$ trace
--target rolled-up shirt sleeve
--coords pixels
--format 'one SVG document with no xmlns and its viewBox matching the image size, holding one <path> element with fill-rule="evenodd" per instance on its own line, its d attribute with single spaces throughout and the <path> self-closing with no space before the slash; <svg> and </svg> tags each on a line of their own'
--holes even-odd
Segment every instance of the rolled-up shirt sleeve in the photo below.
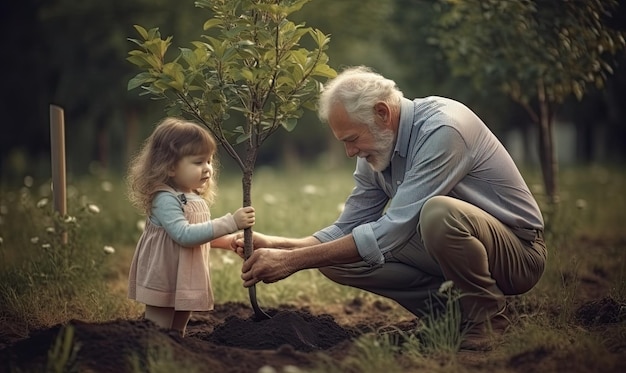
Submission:
<svg viewBox="0 0 626 373">
<path fill-rule="evenodd" d="M 375 262 L 382 262 L 382 255 L 377 248 L 376 238 L 371 235 L 354 235 L 354 230 L 365 222 L 370 222 L 375 221 L 381 217 L 389 198 L 383 187 L 382 182 L 372 170 L 365 160 L 358 158 L 356 169 L 354 173 L 355 186 L 344 204 L 344 208 L 341 214 L 334 224 L 319 231 L 312 234 L 321 242 L 328 242 L 342 237 L 351 233 L 353 234 L 355 241 L 361 241 L 356 243 L 359 253 L 364 260 Z"/>
</svg>

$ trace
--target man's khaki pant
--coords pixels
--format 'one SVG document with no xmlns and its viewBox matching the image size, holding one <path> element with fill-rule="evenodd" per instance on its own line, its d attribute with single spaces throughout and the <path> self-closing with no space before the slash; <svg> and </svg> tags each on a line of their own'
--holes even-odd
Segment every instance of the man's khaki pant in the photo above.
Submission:
<svg viewBox="0 0 626 373">
<path fill-rule="evenodd" d="M 530 290 L 539 280 L 544 270 L 547 252 L 542 232 L 538 232 L 534 239 L 521 239 L 508 227 L 484 211 L 466 202 L 446 196 L 435 196 L 425 203 L 415 235 L 403 246 L 395 249 L 385 255 L 385 264 L 378 266 L 371 266 L 364 262 L 325 267 L 319 270 L 328 278 L 340 284 L 357 287 L 394 300 L 419 317 L 430 311 L 430 305 L 443 281 L 451 280 L 462 293 L 460 301 L 464 320 L 480 323 L 504 308 L 506 295 L 522 294 Z"/>
</svg>

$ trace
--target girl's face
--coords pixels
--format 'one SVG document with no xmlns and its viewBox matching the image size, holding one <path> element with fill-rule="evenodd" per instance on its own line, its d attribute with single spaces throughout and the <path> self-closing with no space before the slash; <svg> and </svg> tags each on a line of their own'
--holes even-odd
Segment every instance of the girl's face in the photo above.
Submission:
<svg viewBox="0 0 626 373">
<path fill-rule="evenodd" d="M 169 175 L 175 186 L 178 190 L 184 193 L 189 193 L 197 189 L 201 189 L 206 186 L 213 174 L 213 167 L 211 163 L 212 157 L 208 155 L 192 155 L 184 157 L 178 161 L 174 168 L 169 171 Z"/>
</svg>

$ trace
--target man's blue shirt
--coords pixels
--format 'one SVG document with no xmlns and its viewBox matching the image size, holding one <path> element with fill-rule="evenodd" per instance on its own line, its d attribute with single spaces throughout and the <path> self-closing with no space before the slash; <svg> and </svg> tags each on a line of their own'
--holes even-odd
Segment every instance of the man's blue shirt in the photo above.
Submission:
<svg viewBox="0 0 626 373">
<path fill-rule="evenodd" d="M 364 159 L 358 158 L 354 174 L 355 186 L 345 204 L 343 212 L 333 224 L 315 233 L 315 237 L 323 243 L 352 233 L 360 255 L 368 264 L 375 265 L 384 263 L 384 253 L 403 245 L 418 231 L 419 217 L 424 203 L 430 198 L 437 195 L 445 195 L 460 199 L 479 207 L 510 227 L 523 239 L 534 240 L 534 230 L 543 229 L 543 218 L 536 202 L 514 162 L 502 144 L 481 120 L 466 106 L 454 100 L 434 96 L 412 100 L 402 98 L 397 140 L 389 167 L 381 172 L 375 172 Z"/>
</svg>

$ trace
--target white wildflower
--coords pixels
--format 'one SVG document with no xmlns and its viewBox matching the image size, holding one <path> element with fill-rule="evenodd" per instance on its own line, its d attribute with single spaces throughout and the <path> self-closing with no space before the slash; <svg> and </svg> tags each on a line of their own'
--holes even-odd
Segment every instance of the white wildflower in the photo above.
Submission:
<svg viewBox="0 0 626 373">
<path fill-rule="evenodd" d="M 115 249 L 111 246 L 106 245 L 103 247 L 103 251 L 106 253 L 104 254 L 113 254 L 115 253 Z"/>
<path fill-rule="evenodd" d="M 51 248 L 51 245 L 49 243 L 45 243 L 41 245 L 42 249 L 45 249 L 46 250 Z"/>
<path fill-rule="evenodd" d="M 314 195 L 319 193 L 318 188 L 314 185 L 308 184 L 302 187 L 302 193 L 310 195 Z"/>
<path fill-rule="evenodd" d="M 67 223 L 76 223 L 76 217 L 68 215 L 64 218 L 64 222 Z"/>
<path fill-rule="evenodd" d="M 46 232 L 50 234 L 54 234 L 56 231 L 54 227 L 47 227 L 46 230 Z"/>
<path fill-rule="evenodd" d="M 111 182 L 107 181 L 103 181 L 101 184 L 101 189 L 106 192 L 111 192 L 113 189 L 113 185 Z"/>
<path fill-rule="evenodd" d="M 94 214 L 96 214 L 100 213 L 100 209 L 97 205 L 93 204 L 88 204 L 87 207 L 88 211 L 89 211 Z"/>
<path fill-rule="evenodd" d="M 440 286 L 438 292 L 441 294 L 445 294 L 449 292 L 453 287 L 454 286 L 454 282 L 450 280 L 443 282 Z"/>
<path fill-rule="evenodd" d="M 49 202 L 47 198 L 43 198 L 39 200 L 36 205 L 38 209 L 39 208 L 42 208 L 46 206 L 47 206 L 48 202 Z"/>
<path fill-rule="evenodd" d="M 39 237 L 35 236 L 36 237 L 33 237 L 30 239 L 31 243 L 36 244 L 39 242 Z"/>
<path fill-rule="evenodd" d="M 291 365 L 287 365 L 283 367 L 283 373 L 304 373 L 306 372 L 302 370 L 296 366 Z"/>
<path fill-rule="evenodd" d="M 269 365 L 265 365 L 260 368 L 259 367 L 258 373 L 277 373 L 277 370 L 271 366 Z"/>
<path fill-rule="evenodd" d="M 139 231 L 143 231 L 145 228 L 145 224 L 146 224 L 145 220 L 141 220 L 137 221 L 136 227 L 137 227 Z"/>
<path fill-rule="evenodd" d="M 582 199 L 577 199 L 575 203 L 576 207 L 581 210 L 585 209 L 587 207 L 587 203 L 586 200 Z"/>
<path fill-rule="evenodd" d="M 275 196 L 271 194 L 264 194 L 263 197 L 262 196 L 264 202 L 269 205 L 273 205 L 276 204 L 277 200 Z"/>
</svg>

